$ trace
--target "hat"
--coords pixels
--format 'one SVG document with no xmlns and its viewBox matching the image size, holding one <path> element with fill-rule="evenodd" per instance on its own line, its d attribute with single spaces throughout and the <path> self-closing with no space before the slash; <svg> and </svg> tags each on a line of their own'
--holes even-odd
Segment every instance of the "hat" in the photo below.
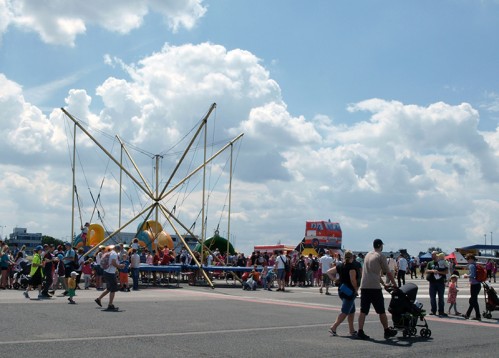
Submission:
<svg viewBox="0 0 499 358">
<path fill-rule="evenodd" d="M 71 243 L 69 242 L 65 242 L 64 245 L 67 246 L 71 246 Z"/>
<path fill-rule="evenodd" d="M 373 242 L 373 247 L 375 248 L 379 248 L 383 245 L 384 245 L 383 241 L 380 239 L 375 239 Z"/>
<path fill-rule="evenodd" d="M 57 257 L 59 260 L 63 260 L 64 256 L 62 254 L 58 254 Z"/>
<path fill-rule="evenodd" d="M 40 245 L 36 246 L 37 247 L 33 250 L 38 251 L 43 250 L 43 246 Z"/>
<path fill-rule="evenodd" d="M 451 275 L 451 278 L 459 278 L 459 276 L 455 274 Z"/>
<path fill-rule="evenodd" d="M 76 276 L 79 274 L 75 271 L 72 271 L 71 274 L 71 276 Z"/>
</svg>

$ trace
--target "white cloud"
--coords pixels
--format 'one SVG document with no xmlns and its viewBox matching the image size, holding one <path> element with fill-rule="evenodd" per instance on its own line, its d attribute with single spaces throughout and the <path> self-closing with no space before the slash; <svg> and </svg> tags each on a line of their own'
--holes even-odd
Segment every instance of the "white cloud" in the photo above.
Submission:
<svg viewBox="0 0 499 358">
<path fill-rule="evenodd" d="M 125 34 L 141 26 L 144 18 L 148 13 L 150 9 L 162 14 L 166 22 L 173 31 L 177 31 L 181 27 L 191 29 L 206 12 L 206 8 L 202 6 L 202 0 L 176 1 L 145 0 L 141 1 L 130 0 L 112 1 L 88 0 L 84 1 L 48 1 L 10 0 L 0 0 L 0 37 L 11 24 L 23 30 L 37 32 L 44 42 L 51 44 L 60 44 L 74 47 L 76 37 L 86 32 L 87 26 L 92 25 L 100 26 L 110 31 Z"/>
<path fill-rule="evenodd" d="M 89 125 L 92 134 L 102 136 L 101 131 L 114 134 L 148 151 L 164 153 L 165 178 L 178 158 L 168 150 L 181 140 L 204 115 L 212 101 L 219 104 L 208 125 L 216 133 L 210 140 L 223 142 L 241 132 L 245 132 L 233 185 L 233 230 L 253 241 L 240 244 L 246 252 L 253 244 L 274 242 L 295 243 L 302 237 L 304 220 L 326 218 L 340 221 L 352 248 L 365 250 L 373 237 L 380 236 L 394 243 L 388 248 L 396 251 L 399 240 L 414 250 L 431 242 L 449 249 L 460 245 L 449 239 L 440 245 L 438 240 L 447 235 L 463 243 L 487 226 L 499 225 L 499 208 L 489 203 L 497 201 L 497 159 L 499 151 L 499 132 L 478 132 L 479 112 L 468 104 L 452 105 L 438 102 L 425 107 L 380 99 L 371 99 L 352 104 L 348 109 L 363 119 L 356 123 L 337 125 L 328 117 L 319 115 L 311 119 L 289 113 L 279 87 L 257 57 L 247 51 L 227 49 L 219 45 L 204 43 L 179 46 L 165 45 L 161 50 L 134 63 L 126 63 L 109 55 L 104 61 L 123 70 L 123 78 L 109 77 L 95 90 L 105 106 L 96 114 L 90 110 L 92 96 L 83 89 L 72 89 L 66 99 L 68 111 Z M 4 181 L 2 185 L 13 189 L 5 194 L 4 202 L 12 203 L 15 190 L 22 184 L 25 193 L 38 192 L 40 205 L 46 205 L 52 195 L 70 182 L 65 150 L 72 131 L 65 130 L 62 112 L 56 108 L 47 118 L 35 107 L 25 101 L 19 85 L 0 75 L 0 110 L 3 116 L 1 131 L 9 141 L 2 149 L 13 151 L 30 161 L 37 179 L 47 182 L 47 186 L 36 186 L 16 163 L 0 166 L 16 182 Z M 95 146 L 84 136 L 80 135 L 81 159 L 90 187 L 98 189 L 105 176 L 107 221 L 116 220 L 117 175 L 107 168 L 108 159 L 94 154 Z M 179 207 L 188 224 L 196 219 L 199 202 L 186 198 Z M 219 216 L 224 200 L 220 187 L 211 199 L 218 207 L 212 211 Z M 130 215 L 146 201 L 143 194 L 134 198 L 134 209 L 127 208 L 123 211 Z M 138 162 L 150 172 L 151 161 L 149 157 Z M 67 209 L 68 202 L 56 202 L 59 210 Z M 133 184 L 127 183 L 127 195 L 133 197 Z M 219 174 L 224 163 L 216 163 L 215 172 Z M 201 184 L 198 180 L 192 192 L 199 192 Z M 38 163 L 42 153 L 50 154 Z M 112 140 L 104 137 L 110 149 Z M 19 143 L 29 143 L 27 149 Z M 87 210 L 91 201 L 86 199 Z"/>
</svg>

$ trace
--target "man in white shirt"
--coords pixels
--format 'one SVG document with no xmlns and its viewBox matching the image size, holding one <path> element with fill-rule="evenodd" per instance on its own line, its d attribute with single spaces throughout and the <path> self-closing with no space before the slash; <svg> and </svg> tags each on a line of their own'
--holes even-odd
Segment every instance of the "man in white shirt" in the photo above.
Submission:
<svg viewBox="0 0 499 358">
<path fill-rule="evenodd" d="M 402 281 L 405 286 L 405 277 L 408 267 L 408 262 L 405 257 L 401 254 L 400 253 L 398 260 L 397 265 L 398 263 L 398 273 L 397 271 L 398 286 L 401 287 L 401 283 Z"/>
<path fill-rule="evenodd" d="M 138 253 L 137 254 L 137 249 L 133 248 L 132 253 L 130 257 L 130 265 L 132 276 L 133 284 L 133 288 L 131 288 L 135 291 L 139 290 L 138 285 L 139 276 L 140 262 L 140 257 Z"/>
<path fill-rule="evenodd" d="M 278 255 L 276 256 L 275 265 L 275 271 L 277 272 L 277 276 L 278 288 L 276 291 L 285 291 L 285 280 L 286 274 L 285 269 L 285 265 L 287 261 L 287 257 L 284 254 L 282 250 L 280 250 Z"/>
<path fill-rule="evenodd" d="M 395 255 L 391 254 L 390 253 L 390 257 L 387 260 L 389 271 L 392 275 L 394 277 L 396 277 L 397 263 L 393 256 Z M 386 277 L 386 284 L 389 284 L 390 280 L 387 274 Z"/>
<path fill-rule="evenodd" d="M 325 295 L 330 295 L 329 291 L 330 279 L 327 273 L 328 270 L 333 267 L 334 261 L 334 260 L 330 255 L 329 250 L 326 250 L 324 256 L 321 257 L 319 261 L 320 265 L 321 265 L 322 279 L 320 290 L 321 295 L 323 292 L 323 290 L 324 286 L 326 290 Z"/>
<path fill-rule="evenodd" d="M 104 268 L 103 275 L 104 280 L 106 284 L 106 289 L 95 301 L 101 308 L 102 306 L 101 300 L 109 293 L 109 303 L 107 309 L 110 310 L 117 310 L 113 303 L 115 295 L 114 293 L 118 291 L 118 287 L 116 273 L 117 269 L 121 269 L 125 266 L 123 264 L 119 264 L 119 260 L 118 258 L 121 251 L 121 245 L 115 245 L 111 250 L 109 254 L 109 267 Z M 101 265 L 103 264 L 104 258 L 105 253 L 101 261 Z"/>
</svg>

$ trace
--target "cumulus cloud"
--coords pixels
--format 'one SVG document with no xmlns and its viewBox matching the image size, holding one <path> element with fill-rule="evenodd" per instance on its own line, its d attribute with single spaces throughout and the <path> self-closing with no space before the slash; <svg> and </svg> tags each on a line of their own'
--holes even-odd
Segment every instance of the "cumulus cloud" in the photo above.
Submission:
<svg viewBox="0 0 499 358">
<path fill-rule="evenodd" d="M 141 1 L 128 0 L 120 1 L 101 1 L 97 0 L 77 1 L 49 2 L 22 0 L 0 0 L 0 35 L 6 31 L 9 26 L 14 26 L 22 30 L 36 32 L 44 42 L 51 44 L 58 44 L 70 46 L 74 46 L 76 37 L 85 33 L 89 25 L 101 26 L 107 30 L 125 34 L 141 26 L 144 18 L 150 10 L 160 13 L 164 17 L 165 21 L 172 30 L 177 31 L 181 26 L 190 30 L 205 13 L 206 9 L 202 4 L 202 0 L 176 1 L 145 0 Z"/>
<path fill-rule="evenodd" d="M 106 64 L 122 69 L 122 74 L 104 79 L 95 92 L 102 100 L 103 108 L 97 112 L 90 110 L 93 93 L 82 89 L 70 90 L 65 102 L 68 111 L 83 121 L 94 134 L 118 134 L 135 145 L 156 153 L 165 153 L 193 129 L 214 101 L 219 105 L 208 122 L 216 134 L 209 140 L 221 143 L 241 132 L 245 133 L 234 181 L 233 225 L 246 235 L 262 242 L 298 242 L 303 231 L 303 219 L 329 218 L 340 221 L 350 242 L 358 238 L 364 248 L 372 236 L 391 237 L 413 242 L 413 246 L 441 246 L 434 239 L 441 226 L 448 228 L 448 235 L 475 235 L 486 221 L 491 224 L 499 209 L 492 203 L 496 200 L 499 132 L 479 132 L 479 112 L 467 103 L 452 105 L 440 102 L 424 106 L 373 98 L 352 104 L 347 109 L 364 118 L 356 123 L 337 125 L 327 116 L 319 115 L 309 119 L 289 112 L 279 86 L 258 58 L 250 52 L 209 43 L 166 46 L 134 63 L 127 63 L 110 55 L 105 57 Z M 2 167 L 27 192 L 41 191 L 40 200 L 48 200 L 60 187 L 62 174 L 53 169 L 64 155 L 67 133 L 61 111 L 56 108 L 47 118 L 34 106 L 25 101 L 21 86 L 0 75 L 0 110 L 5 118 L 0 129 L 9 142 L 1 149 L 34 156 L 50 152 L 54 157 L 44 158 L 45 167 L 36 169 L 39 180 L 53 181 L 46 191 L 30 182 L 19 167 Z M 199 203 L 185 201 L 182 206 L 188 220 L 195 220 Z M 106 167 L 102 164 L 89 175 L 89 185 L 98 186 Z M 78 142 L 84 145 L 86 165 L 95 164 L 99 160 L 90 161 L 90 143 L 81 135 Z M 105 184 L 110 200 L 118 189 L 112 178 Z M 169 164 L 174 164 L 178 157 L 164 157 Z M 401 233 L 400 227 L 411 227 L 411 232 Z M 111 204 L 108 213 L 116 212 L 116 205 Z M 222 206 L 224 199 L 219 198 L 212 200 Z M 288 237 L 291 231 L 296 233 L 296 237 Z M 48 169 L 52 175 L 42 176 Z M 5 188 L 13 182 L 3 182 Z"/>
</svg>

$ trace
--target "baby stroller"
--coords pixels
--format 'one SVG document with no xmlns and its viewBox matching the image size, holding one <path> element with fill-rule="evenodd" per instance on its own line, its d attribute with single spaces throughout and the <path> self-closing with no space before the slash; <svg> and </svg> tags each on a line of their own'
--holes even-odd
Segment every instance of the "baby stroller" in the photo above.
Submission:
<svg viewBox="0 0 499 358">
<path fill-rule="evenodd" d="M 29 283 L 30 277 L 31 264 L 27 261 L 23 261 L 19 264 L 20 270 L 14 274 L 13 279 L 14 279 L 13 288 L 17 290 L 18 288 L 26 289 Z"/>
<path fill-rule="evenodd" d="M 483 317 L 490 319 L 492 316 L 491 312 L 495 310 L 499 310 L 499 299 L 495 290 L 495 289 L 486 282 L 482 283 L 484 289 L 485 305 L 486 309 L 483 313 Z"/>
<path fill-rule="evenodd" d="M 425 317 L 426 313 L 423 309 L 423 305 L 416 300 L 418 286 L 412 283 L 408 283 L 397 289 L 388 289 L 392 297 L 389 305 L 388 310 L 392 315 L 393 324 L 395 329 L 402 330 L 404 338 L 418 335 L 417 334 L 417 327 L 422 327 L 420 331 L 421 337 L 428 338 L 431 336 L 431 331 L 428 327 Z M 418 322 L 422 322 L 419 325 Z"/>
</svg>

